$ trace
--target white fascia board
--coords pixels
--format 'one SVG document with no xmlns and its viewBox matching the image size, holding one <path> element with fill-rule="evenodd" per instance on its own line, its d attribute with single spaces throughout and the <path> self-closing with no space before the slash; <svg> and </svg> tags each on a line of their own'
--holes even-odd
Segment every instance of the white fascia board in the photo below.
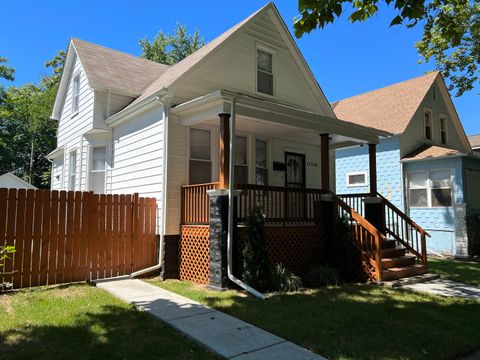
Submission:
<svg viewBox="0 0 480 360">
<path fill-rule="evenodd" d="M 61 156 L 64 154 L 64 147 L 62 146 L 58 148 L 57 148 L 51 152 L 47 155 L 46 154 L 46 158 L 49 160 L 52 160 Z"/>
<path fill-rule="evenodd" d="M 467 157 L 470 155 L 468 154 L 459 154 L 455 155 L 449 155 L 434 157 L 429 157 L 421 159 L 403 159 L 402 158 L 401 163 L 422 162 L 427 161 L 432 161 L 439 160 L 447 158 L 450 159 L 463 157 Z"/>
</svg>

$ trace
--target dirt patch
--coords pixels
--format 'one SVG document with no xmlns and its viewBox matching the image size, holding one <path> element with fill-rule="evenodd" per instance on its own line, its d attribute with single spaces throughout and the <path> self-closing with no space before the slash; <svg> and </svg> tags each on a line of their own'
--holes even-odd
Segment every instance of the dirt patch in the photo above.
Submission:
<svg viewBox="0 0 480 360">
<path fill-rule="evenodd" d="M 0 305 L 4 310 L 7 314 L 12 314 L 14 313 L 13 304 L 13 296 L 5 294 L 4 295 L 0 295 Z"/>
</svg>

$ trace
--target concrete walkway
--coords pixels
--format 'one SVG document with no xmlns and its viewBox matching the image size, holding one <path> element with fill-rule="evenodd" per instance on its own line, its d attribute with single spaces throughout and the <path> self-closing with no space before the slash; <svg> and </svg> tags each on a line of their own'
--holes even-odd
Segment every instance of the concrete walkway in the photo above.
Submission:
<svg viewBox="0 0 480 360">
<path fill-rule="evenodd" d="M 398 288 L 412 290 L 414 291 L 450 297 L 460 297 L 475 300 L 480 300 L 480 288 L 475 286 L 468 285 L 463 283 L 456 282 L 449 280 L 440 278 L 426 282 L 413 284 L 409 284 L 401 286 Z"/>
<path fill-rule="evenodd" d="M 140 309 L 149 313 L 167 323 L 213 352 L 228 359 L 249 360 L 289 359 L 308 360 L 319 360 L 324 358 L 288 341 L 224 313 L 220 312 L 189 299 L 136 279 L 129 279 L 125 280 L 105 281 L 97 282 L 97 287 L 105 290 L 117 297 L 136 306 Z"/>
</svg>

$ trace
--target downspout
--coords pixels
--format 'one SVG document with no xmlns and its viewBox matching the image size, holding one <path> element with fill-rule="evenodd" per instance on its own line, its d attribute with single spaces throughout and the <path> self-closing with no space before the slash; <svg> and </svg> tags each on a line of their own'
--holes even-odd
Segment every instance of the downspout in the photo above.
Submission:
<svg viewBox="0 0 480 360">
<path fill-rule="evenodd" d="M 166 228 L 167 222 L 166 218 L 167 210 L 166 212 L 167 204 L 167 197 L 168 169 L 167 171 L 168 163 L 167 159 L 168 147 L 168 126 L 169 108 L 167 102 L 162 100 L 162 96 L 159 96 L 155 99 L 163 105 L 163 119 L 164 123 L 163 136 L 164 153 L 163 160 L 163 174 L 162 201 L 162 222 L 160 234 L 160 240 L 158 256 L 158 261 L 157 265 L 144 269 L 135 272 L 130 274 L 130 278 L 136 277 L 159 269 L 162 267 L 163 258 L 164 236 L 166 232 Z"/>
<path fill-rule="evenodd" d="M 234 163 L 235 135 L 236 100 L 233 96 L 231 100 L 230 135 L 230 145 L 229 168 L 229 179 L 228 202 L 228 220 L 227 243 L 227 275 L 230 280 L 256 297 L 264 300 L 266 299 L 265 295 L 259 292 L 233 275 L 233 246 L 232 242 L 233 238 L 234 206 Z"/>
</svg>

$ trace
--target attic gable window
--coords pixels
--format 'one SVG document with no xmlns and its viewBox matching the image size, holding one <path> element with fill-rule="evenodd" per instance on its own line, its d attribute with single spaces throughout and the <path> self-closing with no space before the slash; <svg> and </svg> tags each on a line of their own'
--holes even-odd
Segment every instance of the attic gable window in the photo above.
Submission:
<svg viewBox="0 0 480 360">
<path fill-rule="evenodd" d="M 440 119 L 440 127 L 441 143 L 443 144 L 447 144 L 447 120 L 445 116 L 441 116 Z"/>
<path fill-rule="evenodd" d="M 431 111 L 427 110 L 425 110 L 424 115 L 424 119 L 425 135 L 425 139 L 428 140 L 432 140 L 432 116 Z"/>
<path fill-rule="evenodd" d="M 268 52 L 261 49 L 257 49 L 257 92 L 273 96 L 274 92 L 273 58 L 273 54 Z"/>
<path fill-rule="evenodd" d="M 78 113 L 79 109 L 80 86 L 80 74 L 78 74 L 73 78 L 72 89 L 72 114 L 74 114 Z"/>
</svg>

